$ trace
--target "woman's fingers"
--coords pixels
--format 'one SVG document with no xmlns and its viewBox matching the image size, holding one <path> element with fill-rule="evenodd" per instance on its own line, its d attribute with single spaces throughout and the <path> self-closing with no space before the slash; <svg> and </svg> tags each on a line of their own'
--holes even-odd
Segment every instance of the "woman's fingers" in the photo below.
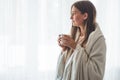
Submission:
<svg viewBox="0 0 120 80">
<path fill-rule="evenodd" d="M 64 51 L 68 48 L 62 44 L 64 43 L 62 42 L 60 36 L 58 39 L 58 44 L 62 49 L 62 51 Z"/>
<path fill-rule="evenodd" d="M 60 44 L 68 47 L 73 46 L 70 44 L 74 43 L 74 41 L 70 39 L 69 40 L 62 38 L 64 39 L 61 39 L 60 43 L 62 43 Z"/>
<path fill-rule="evenodd" d="M 72 48 L 74 49 L 76 46 L 76 44 L 74 40 L 68 35 L 60 35 L 58 39 L 58 43 L 60 47 L 61 46 L 62 48 L 62 46 Z"/>
<path fill-rule="evenodd" d="M 70 40 L 72 38 L 68 35 L 64 35 L 60 38 L 67 40 Z"/>
<path fill-rule="evenodd" d="M 61 44 L 70 48 L 75 49 L 76 45 L 76 42 L 69 36 L 63 36 L 61 39 Z"/>
<path fill-rule="evenodd" d="M 65 42 L 60 36 L 58 39 L 58 45 L 62 47 L 64 46 L 64 42 Z"/>
</svg>

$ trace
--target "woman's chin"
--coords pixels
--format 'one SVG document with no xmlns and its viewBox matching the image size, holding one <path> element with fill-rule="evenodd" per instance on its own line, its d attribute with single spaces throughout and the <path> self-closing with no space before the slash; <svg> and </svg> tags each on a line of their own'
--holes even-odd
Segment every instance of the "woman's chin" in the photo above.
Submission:
<svg viewBox="0 0 120 80">
<path fill-rule="evenodd" d="M 72 25 L 77 27 L 79 25 L 74 24 Z"/>
<path fill-rule="evenodd" d="M 72 24 L 73 26 L 77 26 L 79 25 L 73 22 Z"/>
</svg>

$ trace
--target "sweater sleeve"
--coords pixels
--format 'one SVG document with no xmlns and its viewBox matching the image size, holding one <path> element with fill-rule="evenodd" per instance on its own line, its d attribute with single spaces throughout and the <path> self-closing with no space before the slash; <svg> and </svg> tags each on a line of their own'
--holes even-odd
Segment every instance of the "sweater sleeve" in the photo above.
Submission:
<svg viewBox="0 0 120 80">
<path fill-rule="evenodd" d="M 99 37 L 101 38 L 98 38 L 94 44 L 93 43 L 92 47 L 89 52 L 84 48 L 83 49 L 80 45 L 79 49 L 76 49 L 76 50 L 78 53 L 75 58 L 74 60 L 73 58 L 73 64 L 72 69 L 71 80 L 102 80 L 103 78 L 105 66 L 106 49 L 106 46 L 104 37 Z"/>
</svg>

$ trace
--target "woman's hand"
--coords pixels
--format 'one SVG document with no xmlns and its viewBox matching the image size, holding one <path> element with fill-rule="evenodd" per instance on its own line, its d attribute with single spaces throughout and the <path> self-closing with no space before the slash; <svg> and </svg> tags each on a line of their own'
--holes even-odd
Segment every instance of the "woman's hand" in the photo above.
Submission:
<svg viewBox="0 0 120 80">
<path fill-rule="evenodd" d="M 64 49 L 66 49 L 68 47 L 73 49 L 73 51 L 76 47 L 76 42 L 68 35 L 61 35 L 58 39 L 58 44 Z"/>
<path fill-rule="evenodd" d="M 60 43 L 62 43 L 61 40 L 62 35 L 59 35 L 58 41 L 58 45 L 62 48 L 62 51 L 64 51 L 68 48 Z"/>
</svg>

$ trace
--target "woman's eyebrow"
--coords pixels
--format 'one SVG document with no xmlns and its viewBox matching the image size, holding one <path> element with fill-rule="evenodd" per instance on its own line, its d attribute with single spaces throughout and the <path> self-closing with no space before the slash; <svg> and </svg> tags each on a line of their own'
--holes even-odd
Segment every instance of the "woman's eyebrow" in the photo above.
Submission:
<svg viewBox="0 0 120 80">
<path fill-rule="evenodd" d="M 71 13 L 76 13 L 78 11 L 71 11 Z"/>
<path fill-rule="evenodd" d="M 75 9 L 74 11 L 70 11 L 73 12 L 77 12 Z"/>
</svg>

